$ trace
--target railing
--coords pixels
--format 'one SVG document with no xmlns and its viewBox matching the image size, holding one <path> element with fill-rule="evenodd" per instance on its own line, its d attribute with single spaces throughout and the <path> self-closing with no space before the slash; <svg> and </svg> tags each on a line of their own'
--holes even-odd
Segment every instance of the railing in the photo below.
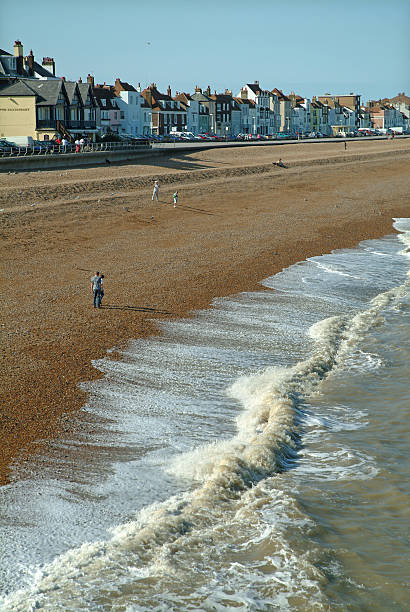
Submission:
<svg viewBox="0 0 410 612">
<path fill-rule="evenodd" d="M 70 143 L 66 145 L 50 143 L 47 141 L 38 145 L 21 147 L 0 148 L 0 157 L 18 157 L 41 156 L 55 154 L 85 153 L 119 151 L 126 151 L 139 150 L 141 147 L 150 148 L 151 144 L 148 140 L 142 140 L 134 143 L 120 143 L 116 142 L 96 143 L 88 143 L 79 146 L 77 151 L 77 145 Z"/>
</svg>

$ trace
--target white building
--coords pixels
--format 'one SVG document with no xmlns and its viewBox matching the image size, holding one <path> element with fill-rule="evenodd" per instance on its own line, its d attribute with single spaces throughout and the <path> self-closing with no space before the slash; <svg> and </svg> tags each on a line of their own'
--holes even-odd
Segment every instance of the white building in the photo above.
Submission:
<svg viewBox="0 0 410 612">
<path fill-rule="evenodd" d="M 258 80 L 251 84 L 249 83 L 242 87 L 238 97 L 243 100 L 249 100 L 254 102 L 254 110 L 252 113 L 250 105 L 248 111 L 251 121 L 248 125 L 250 131 L 243 133 L 248 133 L 266 135 L 272 135 L 279 131 L 277 127 L 279 117 L 275 119 L 274 96 L 270 91 L 261 89 Z M 246 113 L 244 108 L 243 113 Z"/>
<path fill-rule="evenodd" d="M 151 109 L 144 98 L 141 94 L 139 84 L 137 89 L 131 85 L 117 78 L 115 82 L 114 88 L 117 99 L 117 104 L 120 111 L 120 121 L 119 134 L 134 136 L 147 136 L 151 134 L 152 120 L 152 116 Z"/>
</svg>

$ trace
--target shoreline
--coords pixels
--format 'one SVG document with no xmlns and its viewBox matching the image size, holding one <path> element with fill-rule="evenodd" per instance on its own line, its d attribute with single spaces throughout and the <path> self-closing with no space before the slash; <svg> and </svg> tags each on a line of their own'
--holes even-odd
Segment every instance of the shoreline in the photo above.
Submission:
<svg viewBox="0 0 410 612">
<path fill-rule="evenodd" d="M 1 253 L 2 311 L 9 313 L 1 329 L 3 347 L 1 385 L 3 399 L 0 414 L 3 433 L 0 457 L 0 485 L 9 481 L 11 461 L 46 449 L 48 440 L 74 435 L 86 397 L 77 384 L 101 377 L 90 362 L 106 355 L 106 350 L 125 345 L 129 340 L 159 333 L 155 320 L 190 316 L 191 311 L 209 307 L 213 299 L 247 290 L 263 289 L 259 282 L 298 261 L 336 249 L 354 247 L 359 241 L 394 233 L 392 217 L 410 216 L 408 167 L 410 147 L 406 142 L 351 143 L 351 157 L 325 144 L 295 149 L 280 153 L 289 163 L 289 171 L 282 172 L 271 166 L 270 151 L 211 150 L 185 155 L 177 154 L 153 164 L 127 164 L 108 169 L 94 168 L 0 176 L 1 217 L 3 245 Z M 105 273 L 105 305 L 99 312 L 92 308 L 89 281 L 96 268 Z M 160 204 L 152 204 L 150 181 L 154 173 L 161 180 Z M 182 205 L 175 211 L 170 201 L 177 181 Z"/>
</svg>

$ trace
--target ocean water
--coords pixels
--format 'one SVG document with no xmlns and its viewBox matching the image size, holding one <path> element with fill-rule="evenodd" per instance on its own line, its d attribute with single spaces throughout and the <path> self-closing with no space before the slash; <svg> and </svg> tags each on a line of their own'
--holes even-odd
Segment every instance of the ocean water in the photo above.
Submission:
<svg viewBox="0 0 410 612">
<path fill-rule="evenodd" d="M 97 431 L 50 446 L 48 455 L 14 465 L 15 481 L 0 489 L 0 611 L 178 611 L 182 610 L 403 611 L 409 608 L 408 574 L 409 472 L 407 437 L 409 418 L 409 295 L 410 219 L 396 219 L 393 224 L 400 233 L 304 261 L 262 282 L 261 290 L 216 300 L 209 310 L 194 313 L 191 318 L 161 324 L 160 336 L 131 342 L 119 362 L 108 357 L 95 363 L 105 378 L 85 385 L 90 399 L 84 409 Z"/>
</svg>

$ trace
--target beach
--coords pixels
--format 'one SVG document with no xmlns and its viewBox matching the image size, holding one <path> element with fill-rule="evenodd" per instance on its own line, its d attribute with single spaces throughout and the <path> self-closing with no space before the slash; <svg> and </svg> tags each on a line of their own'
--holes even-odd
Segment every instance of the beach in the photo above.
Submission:
<svg viewBox="0 0 410 612">
<path fill-rule="evenodd" d="M 148 159 L 135 164 L 0 175 L 1 271 L 2 299 L 1 410 L 2 441 L 0 463 L 0 483 L 9 482 L 13 460 L 22 461 L 36 451 L 46 453 L 48 441 L 75 435 L 81 424 L 81 409 L 87 397 L 77 384 L 100 377 L 91 360 L 102 358 L 112 348 L 111 357 L 131 339 L 159 334 L 155 320 L 187 316 L 193 310 L 208 307 L 214 298 L 262 288 L 257 283 L 296 262 L 337 249 L 356 246 L 360 241 L 393 233 L 392 218 L 410 216 L 409 181 L 410 140 L 364 141 L 349 142 L 346 152 L 341 142 L 209 150 Z M 102 310 L 93 309 L 89 280 L 97 269 L 105 274 L 105 296 Z M 160 181 L 159 203 L 151 201 L 152 186 L 155 179 Z M 173 209 L 172 194 L 178 188 L 178 209 Z M 281 157 L 287 168 L 278 168 L 271 163 Z"/>
</svg>

